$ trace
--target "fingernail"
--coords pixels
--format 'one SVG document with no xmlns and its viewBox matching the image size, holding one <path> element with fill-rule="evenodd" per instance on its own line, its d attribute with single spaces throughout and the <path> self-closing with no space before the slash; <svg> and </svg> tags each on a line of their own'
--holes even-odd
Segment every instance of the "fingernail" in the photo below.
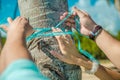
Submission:
<svg viewBox="0 0 120 80">
<path fill-rule="evenodd" d="M 11 18 L 9 17 L 8 17 L 7 20 Z"/>
</svg>

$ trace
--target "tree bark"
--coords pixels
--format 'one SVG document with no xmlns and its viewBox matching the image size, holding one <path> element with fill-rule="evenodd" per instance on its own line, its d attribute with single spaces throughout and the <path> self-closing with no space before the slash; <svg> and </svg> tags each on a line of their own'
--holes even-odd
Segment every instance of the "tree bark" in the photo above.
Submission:
<svg viewBox="0 0 120 80">
<path fill-rule="evenodd" d="M 57 41 L 52 37 L 42 37 L 34 39 L 27 43 L 28 48 L 37 65 L 40 69 L 42 73 L 52 80 L 81 80 L 81 70 L 79 66 L 71 65 L 65 63 L 60 61 L 52 56 L 49 52 L 48 49 L 50 50 L 53 49 L 60 53 L 60 51 L 58 47 Z M 21 16 L 24 16 L 29 19 L 30 24 L 35 28 L 36 27 L 42 28 L 45 27 L 54 27 L 60 20 L 59 21 L 59 16 L 64 12 L 68 10 L 68 7 L 67 0 L 18 0 Z M 64 26 L 63 24 L 62 26 Z"/>
</svg>

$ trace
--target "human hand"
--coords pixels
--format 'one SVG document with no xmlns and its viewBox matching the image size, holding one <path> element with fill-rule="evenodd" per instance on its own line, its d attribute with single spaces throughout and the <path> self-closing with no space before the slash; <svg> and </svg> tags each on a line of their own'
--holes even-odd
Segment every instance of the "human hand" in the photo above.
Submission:
<svg viewBox="0 0 120 80">
<path fill-rule="evenodd" d="M 84 35 L 89 36 L 91 31 L 93 31 L 96 25 L 98 25 L 91 19 L 92 18 L 88 15 L 89 14 L 84 11 L 80 10 L 75 7 L 73 9 L 74 12 L 72 16 L 66 21 L 66 25 L 71 27 L 75 27 L 75 21 L 73 19 L 75 16 L 79 16 L 80 20 L 80 23 L 81 27 L 80 28 L 80 32 Z M 68 13 L 66 12 L 61 16 L 60 17 L 61 21 L 64 17 L 65 18 Z"/>
<path fill-rule="evenodd" d="M 29 23 L 29 20 L 28 23 L 25 28 L 25 35 L 26 37 L 32 34 L 34 31 L 32 27 Z M 5 25 L 2 25 L 1 28 L 6 32 L 8 32 L 9 29 L 10 28 Z M 10 25 L 13 21 L 9 16 L 7 20 L 9 24 Z M 27 20 L 27 19 L 26 18 L 26 20 Z"/>
<path fill-rule="evenodd" d="M 60 50 L 61 50 L 61 54 L 56 52 L 52 50 L 53 51 L 50 51 L 52 55 L 56 57 L 62 61 L 68 63 L 68 64 L 72 64 L 86 67 L 89 67 L 85 65 L 88 64 L 88 59 L 87 59 L 83 56 L 80 54 L 79 53 L 77 49 L 70 36 L 71 35 L 65 35 L 67 36 L 63 35 L 65 36 L 55 36 L 58 42 Z M 61 30 L 57 28 L 58 29 L 53 28 L 53 32 L 61 32 Z"/>
<path fill-rule="evenodd" d="M 8 22 L 10 26 L 9 27 L 5 26 L 2 27 L 7 31 L 7 37 L 6 42 L 3 48 L 2 53 L 6 53 L 5 54 L 9 52 L 13 52 L 11 53 L 16 54 L 16 52 L 19 53 L 21 52 L 18 52 L 18 49 L 22 49 L 23 51 L 22 52 L 26 51 L 27 50 L 25 42 L 25 29 L 28 25 L 28 22 L 25 18 L 21 17 L 17 17 L 14 21 L 10 18 L 8 18 Z"/>
</svg>

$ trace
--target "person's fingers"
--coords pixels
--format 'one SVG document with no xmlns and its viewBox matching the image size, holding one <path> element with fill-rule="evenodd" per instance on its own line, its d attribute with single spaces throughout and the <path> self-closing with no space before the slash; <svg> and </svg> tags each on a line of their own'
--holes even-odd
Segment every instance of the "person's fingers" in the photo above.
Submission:
<svg viewBox="0 0 120 80">
<path fill-rule="evenodd" d="M 70 35 L 66 35 L 66 39 L 70 42 L 68 43 L 73 43 L 73 41 Z"/>
<path fill-rule="evenodd" d="M 11 17 L 8 17 L 7 20 L 10 25 L 13 21 Z"/>
<path fill-rule="evenodd" d="M 18 17 L 14 19 L 15 24 L 16 22 L 20 22 L 21 18 L 19 15 Z"/>
<path fill-rule="evenodd" d="M 28 23 L 28 20 L 24 17 L 19 16 L 13 21 L 17 22 Z M 10 24 L 13 20 L 9 18 L 8 17 L 8 21 Z"/>
<path fill-rule="evenodd" d="M 65 12 L 65 14 L 64 12 L 62 16 L 60 16 L 60 20 L 64 19 L 68 14 L 68 12 Z M 76 14 L 74 14 L 69 17 L 70 19 L 74 19 L 74 18 Z"/>
<path fill-rule="evenodd" d="M 76 15 L 73 14 L 68 18 L 73 19 L 74 19 Z"/>
<path fill-rule="evenodd" d="M 55 32 L 61 32 L 63 31 L 59 28 L 56 28 L 52 27 L 52 31 Z"/>
<path fill-rule="evenodd" d="M 60 16 L 60 20 L 64 19 L 67 15 L 68 13 L 69 12 L 64 12 L 66 13 L 62 13 L 64 14 Z"/>
<path fill-rule="evenodd" d="M 59 37 L 55 36 L 59 43 L 60 42 L 61 43 L 66 41 L 68 37 L 67 37 L 65 35 L 59 36 L 57 36 Z M 62 32 L 62 30 L 58 28 L 54 29 L 56 28 L 53 28 L 53 32 Z"/>
<path fill-rule="evenodd" d="M 69 44 L 69 43 L 66 37 L 64 36 L 66 35 L 61 35 L 63 36 L 55 36 L 55 38 L 56 38 L 59 45 L 61 49 L 65 49 L 63 48 Z M 53 32 L 62 32 L 62 30 L 58 28 L 54 29 L 56 28 L 52 28 Z"/>
<path fill-rule="evenodd" d="M 74 19 L 74 18 L 76 14 L 74 13 L 68 18 Z M 67 12 L 66 12 L 62 15 L 64 18 L 70 13 Z"/>
<path fill-rule="evenodd" d="M 62 45 L 61 44 L 60 42 L 62 41 L 60 41 L 61 39 L 60 40 L 61 36 L 55 36 L 55 37 L 57 40 L 58 44 Z M 52 26 L 52 31 L 55 32 L 60 32 L 62 30 L 57 29 L 53 27 Z"/>
<path fill-rule="evenodd" d="M 28 22 L 28 19 L 24 17 L 20 17 L 23 18 L 21 19 Z"/>
<path fill-rule="evenodd" d="M 68 12 L 66 12 L 64 13 L 63 14 L 64 17 L 68 15 Z"/>
<path fill-rule="evenodd" d="M 66 22 L 71 22 L 69 23 L 75 24 L 75 20 L 69 18 L 69 19 L 66 20 Z"/>
<path fill-rule="evenodd" d="M 56 37 L 57 41 L 59 45 L 60 49 L 65 50 L 68 45 L 68 40 L 67 42 L 64 36 L 58 36 L 60 37 Z"/>
<path fill-rule="evenodd" d="M 66 20 L 65 23 L 66 26 L 71 27 L 75 26 L 75 21 L 74 20 L 69 18 L 69 19 Z"/>
<path fill-rule="evenodd" d="M 73 40 L 72 39 L 70 35 L 66 35 L 66 39 L 67 37 L 69 40 Z"/>
<path fill-rule="evenodd" d="M 28 22 L 27 18 L 23 17 L 19 16 L 21 17 L 17 17 L 14 21 L 20 23 L 24 25 L 28 25 L 29 21 Z"/>
<path fill-rule="evenodd" d="M 76 12 L 79 17 L 81 17 L 85 16 L 84 12 L 80 10 L 76 7 L 73 7 L 73 11 Z"/>
<path fill-rule="evenodd" d="M 60 20 L 64 19 L 65 18 L 62 14 L 62 16 L 60 16 Z"/>
<path fill-rule="evenodd" d="M 73 28 L 71 27 L 75 28 L 75 23 L 66 22 L 66 26 L 70 27 Z"/>
<path fill-rule="evenodd" d="M 63 56 L 55 51 L 51 50 L 50 53 L 55 57 L 61 60 L 61 61 L 65 61 L 63 59 Z"/>
<path fill-rule="evenodd" d="M 74 16 L 74 17 L 78 14 L 75 12 L 74 11 L 72 16 Z"/>
<path fill-rule="evenodd" d="M 60 36 L 56 36 L 56 39 L 60 42 L 64 42 L 62 40 L 64 36 L 64 35 Z M 55 32 L 61 32 L 63 31 L 59 28 L 56 28 L 56 30 L 54 27 Z"/>
<path fill-rule="evenodd" d="M 25 20 L 27 21 L 29 20 L 25 17 L 21 17 Z"/>
<path fill-rule="evenodd" d="M 0 26 L 0 28 L 2 28 L 6 33 L 8 31 L 8 27 L 5 25 L 4 25 Z"/>
<path fill-rule="evenodd" d="M 62 30 L 61 29 L 52 27 L 52 31 L 55 32 L 62 32 Z M 60 36 L 55 36 L 57 38 Z"/>
<path fill-rule="evenodd" d="M 90 16 L 89 15 L 86 11 L 82 10 L 81 10 L 86 16 Z"/>
<path fill-rule="evenodd" d="M 71 24 L 72 29 L 73 28 L 76 28 L 76 25 L 75 24 Z"/>
<path fill-rule="evenodd" d="M 71 27 L 72 24 L 70 22 L 66 22 L 66 26 Z"/>
<path fill-rule="evenodd" d="M 21 16 L 17 16 L 19 17 L 15 18 L 15 20 L 21 19 Z"/>
</svg>

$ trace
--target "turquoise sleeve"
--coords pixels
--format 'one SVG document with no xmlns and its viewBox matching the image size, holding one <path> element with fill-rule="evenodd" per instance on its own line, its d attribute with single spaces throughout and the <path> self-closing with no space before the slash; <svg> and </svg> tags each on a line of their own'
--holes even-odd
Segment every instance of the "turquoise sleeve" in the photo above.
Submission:
<svg viewBox="0 0 120 80">
<path fill-rule="evenodd" d="M 0 80 L 49 80 L 47 77 L 43 76 L 39 69 L 37 67 L 32 61 L 25 59 L 21 59 L 19 60 L 18 60 L 10 64 L 6 69 L 0 76 Z"/>
</svg>

